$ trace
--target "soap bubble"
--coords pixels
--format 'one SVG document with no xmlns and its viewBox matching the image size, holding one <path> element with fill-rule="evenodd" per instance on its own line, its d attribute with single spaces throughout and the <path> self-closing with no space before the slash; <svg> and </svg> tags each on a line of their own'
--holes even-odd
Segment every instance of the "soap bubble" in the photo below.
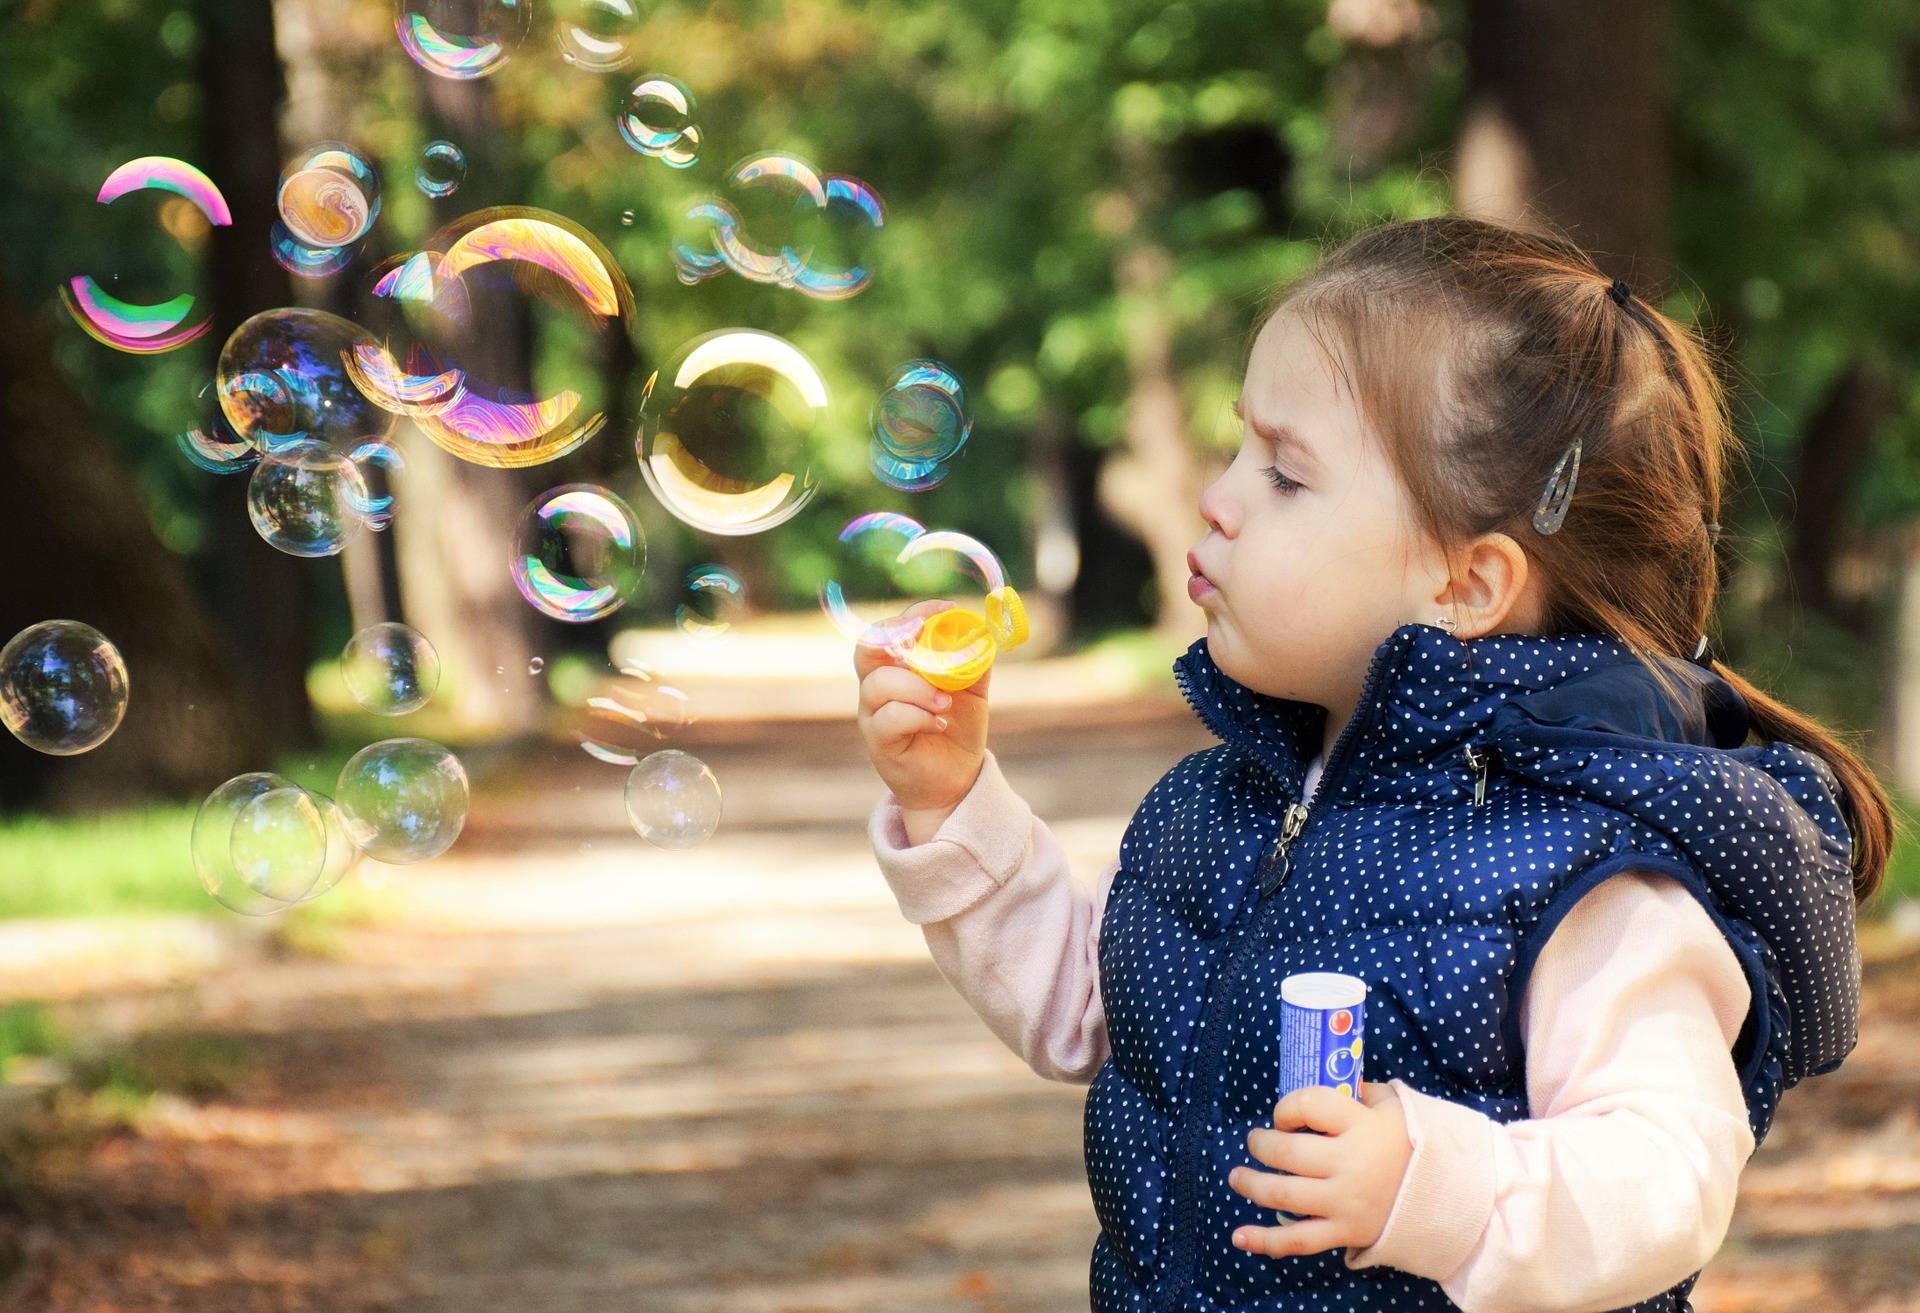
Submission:
<svg viewBox="0 0 1920 1313">
<path fill-rule="evenodd" d="M 643 574 L 647 551 L 644 534 L 630 507 L 612 492 L 592 484 L 566 484 L 546 491 L 529 503 L 520 517 L 510 560 L 511 575 L 523 598 L 544 614 L 561 621 L 582 622 L 603 618 L 627 603 Z"/>
<path fill-rule="evenodd" d="M 632 63 L 635 38 L 640 22 L 639 8 L 633 0 L 562 0 L 557 28 L 558 41 L 562 56 L 566 62 L 587 72 L 598 73 L 617 71 Z"/>
<path fill-rule="evenodd" d="M 312 557 L 337 555 L 363 522 L 357 507 L 367 504 L 368 493 L 360 471 L 347 455 L 323 443 L 302 440 L 268 451 L 254 471 L 248 486 L 248 514 L 258 534 L 272 546 L 293 556 Z"/>
<path fill-rule="evenodd" d="M 397 738 L 374 743 L 356 753 L 341 770 L 335 793 L 350 838 L 360 850 L 384 863 L 405 864 L 435 857 L 452 845 L 464 826 L 470 798 L 467 774 L 458 759 L 443 746 L 422 738 Z"/>
<path fill-rule="evenodd" d="M 929 531 L 911 517 L 891 512 L 875 512 L 850 519 L 837 538 L 848 547 L 846 568 L 819 586 L 823 611 L 841 632 L 855 642 L 884 650 L 929 678 L 984 671 L 1002 645 L 1011 646 L 1025 638 L 1024 609 L 1008 585 L 998 557 L 977 539 L 951 530 Z M 899 613 L 915 601 L 939 597 L 960 602 L 959 611 L 941 620 L 929 615 L 902 618 Z"/>
<path fill-rule="evenodd" d="M 368 528 L 377 531 L 383 530 L 391 523 L 394 495 L 392 491 L 394 476 L 406 470 L 402 452 L 391 443 L 380 439 L 374 439 L 362 443 L 349 454 L 350 459 L 360 472 L 365 491 L 364 501 L 354 506 Z"/>
<path fill-rule="evenodd" d="M 503 65 L 528 34 L 531 0 L 398 0 L 395 26 L 403 49 L 418 64 L 431 74 L 454 80 L 468 80 L 492 74 Z"/>
<path fill-rule="evenodd" d="M 872 434 L 887 450 L 909 462 L 951 461 L 967 440 L 971 431 L 963 387 L 957 376 L 938 361 L 922 359 L 907 362 L 894 370 L 871 411 L 870 421 Z"/>
<path fill-rule="evenodd" d="M 817 300 L 843 300 L 858 294 L 872 283 L 872 269 L 852 255 L 885 220 L 885 206 L 876 190 L 867 183 L 846 175 L 824 174 L 794 155 L 771 153 L 748 158 L 731 171 L 729 197 L 699 197 L 683 210 L 672 254 L 678 278 L 689 285 L 713 276 L 723 267 L 752 282 L 789 287 Z M 673 128 L 672 101 L 655 101 L 656 141 Z"/>
<path fill-rule="evenodd" d="M 343 361 L 357 347 L 371 346 L 372 339 L 357 324 L 327 312 L 303 308 L 279 308 L 256 314 L 238 326 L 221 349 L 216 381 L 221 410 L 234 432 L 264 452 L 303 440 L 322 442 L 347 453 L 367 439 L 386 436 L 396 424 L 395 415 L 371 403 L 351 378 Z"/>
<path fill-rule="evenodd" d="M 176 433 L 176 443 L 189 461 L 206 472 L 222 475 L 244 472 L 257 464 L 260 451 L 234 430 L 213 400 L 214 386 L 210 383 L 201 390 L 199 403 L 207 416 L 204 422 Z"/>
<path fill-rule="evenodd" d="M 633 768 L 625 787 L 625 805 L 632 827 L 643 838 L 659 847 L 680 849 L 710 839 L 719 822 L 722 803 L 720 785 L 712 770 L 698 758 L 675 748 L 654 752 Z"/>
<path fill-rule="evenodd" d="M 695 105 L 691 92 L 677 78 L 653 73 L 637 81 L 628 91 L 626 103 L 615 122 L 621 136 L 635 151 L 678 168 L 688 167 L 697 159 L 701 133 L 693 120 Z"/>
<path fill-rule="evenodd" d="M 416 182 L 420 190 L 431 198 L 438 199 L 452 194 L 465 179 L 467 172 L 467 160 L 458 146 L 448 140 L 435 140 L 424 146 L 416 168 Z"/>
<path fill-rule="evenodd" d="M 138 354 L 155 354 L 171 350 L 197 339 L 212 326 L 211 315 L 193 318 L 197 298 L 187 292 L 156 303 L 132 303 L 108 293 L 90 274 L 70 277 L 59 289 L 64 305 L 81 328 L 98 341 L 121 351 Z M 212 226 L 231 226 L 232 217 L 226 200 L 206 174 L 188 163 L 167 157 L 149 156 L 132 160 L 116 168 L 103 183 L 95 199 L 104 206 L 129 193 L 149 189 L 173 193 L 191 203 Z"/>
<path fill-rule="evenodd" d="M 857 249 L 871 230 L 885 226 L 885 211 L 880 196 L 868 183 L 843 175 L 827 175 L 822 181 L 823 197 L 815 235 L 807 243 L 808 257 L 793 278 L 792 287 L 813 299 L 831 301 L 848 299 L 867 289 L 873 276 L 870 266 L 856 259 L 834 259 L 843 249 Z"/>
<path fill-rule="evenodd" d="M 282 172 L 275 198 L 280 220 L 292 237 L 312 248 L 342 248 L 359 241 L 370 230 L 382 206 L 378 174 L 363 154 L 342 142 L 324 142 L 302 151 Z"/>
<path fill-rule="evenodd" d="M 325 862 L 328 839 L 326 821 L 316 801 L 302 788 L 290 787 L 267 790 L 244 803 L 234 817 L 229 838 L 230 868 L 246 889 L 276 904 L 287 905 L 303 900 L 312 889 Z"/>
<path fill-rule="evenodd" d="M 389 622 L 371 625 L 355 633 L 342 651 L 341 676 L 354 700 L 364 709 L 383 716 L 399 716 L 418 710 L 431 700 L 440 682 L 441 667 L 437 652 L 423 634 L 403 623 Z"/>
<path fill-rule="evenodd" d="M 77 621 L 61 619 L 39 622 L 19 632 L 0 651 L 0 722 L 25 745 L 48 755 L 69 756 L 92 750 L 112 735 L 124 718 L 129 698 L 128 672 L 118 649 L 95 628 Z"/>
<path fill-rule="evenodd" d="M 551 461 L 576 449 L 606 425 L 611 394 L 602 362 L 625 347 L 633 296 L 613 256 L 590 232 L 562 216 L 526 207 L 496 207 L 463 217 L 434 235 L 427 249 L 383 265 L 373 288 L 384 340 L 357 343 L 348 353 L 349 368 L 360 389 L 383 409 L 410 417 L 430 439 L 455 456 L 479 464 L 512 469 Z M 537 320 L 532 337 L 542 343 L 531 380 L 519 374 L 525 363 L 503 347 L 495 325 L 516 316 Z"/>
<path fill-rule="evenodd" d="M 290 780 L 271 772 L 250 772 L 230 779 L 211 792 L 196 811 L 190 834 L 190 851 L 196 874 L 205 891 L 227 908 L 247 915 L 262 916 L 277 913 L 309 891 L 318 878 L 328 851 L 324 817 L 313 811 L 320 832 L 302 831 L 307 814 L 298 803 L 305 795 Z M 273 803 L 249 816 L 248 828 L 242 832 L 238 821 L 251 805 L 270 793 L 282 795 Z M 255 887 L 236 865 L 236 837 L 240 855 L 266 888 Z"/>
<path fill-rule="evenodd" d="M 636 447 L 643 476 L 663 507 L 691 526 L 722 535 L 753 534 L 776 526 L 795 516 L 816 492 L 808 453 L 813 431 L 824 417 L 829 400 L 826 382 L 812 361 L 790 341 L 760 330 L 732 328 L 706 334 L 687 344 L 645 385 Z"/>
<path fill-rule="evenodd" d="M 335 247 L 313 246 L 301 240 L 280 220 L 276 220 L 270 232 L 269 249 L 276 262 L 293 275 L 305 278 L 327 277 L 339 272 L 351 262 L 358 245 Z"/>
<path fill-rule="evenodd" d="M 677 735 L 691 720 L 690 702 L 684 691 L 660 681 L 652 668 L 636 660 L 622 660 L 616 675 L 586 699 L 586 715 L 574 734 L 586 754 L 609 764 L 633 767 L 654 746 Z"/>
<path fill-rule="evenodd" d="M 696 637 L 709 638 L 726 632 L 744 608 L 744 585 L 733 571 L 717 564 L 704 564 L 688 569 L 683 586 L 684 599 L 676 605 L 676 620 L 680 629 Z"/>
<path fill-rule="evenodd" d="M 543 672 L 546 664 L 544 658 L 535 656 L 530 659 L 528 666 L 528 673 L 532 676 L 537 676 Z"/>
</svg>

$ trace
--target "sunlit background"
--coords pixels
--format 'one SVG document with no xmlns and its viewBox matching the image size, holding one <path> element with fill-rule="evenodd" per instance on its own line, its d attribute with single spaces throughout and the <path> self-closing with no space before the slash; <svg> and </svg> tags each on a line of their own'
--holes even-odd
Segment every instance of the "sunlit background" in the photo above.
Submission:
<svg viewBox="0 0 1920 1313">
<path fill-rule="evenodd" d="M 1259 310 L 1329 245 L 1374 222 L 1455 211 L 1555 227 L 1725 350 L 1752 471 L 1724 516 L 1715 651 L 1762 686 L 1851 733 L 1904 804 L 1920 774 L 1920 9 L 1808 0 L 1429 3 L 1425 0 L 877 0 L 199 0 L 0 3 L 0 636 L 12 734 L 0 735 L 0 1309 L 67 1310 L 1049 1310 L 1083 1306 L 1095 1224 L 1080 1158 L 1082 1091 L 1042 1081 L 992 1038 L 937 972 L 876 871 L 862 824 L 881 791 L 854 729 L 854 635 L 916 597 L 947 595 L 977 614 L 943 637 L 892 635 L 932 676 L 994 668 L 992 747 L 1090 882 L 1149 784 L 1209 737 L 1173 691 L 1168 664 L 1204 627 L 1184 588 L 1200 492 L 1240 440 L 1230 407 Z M 1693 1295 L 1700 1312 L 1920 1309 L 1920 858 L 1906 845 L 1862 925 L 1867 1009 L 1854 1058 L 1794 1093 L 1746 1174 L 1732 1235 Z"/>
</svg>

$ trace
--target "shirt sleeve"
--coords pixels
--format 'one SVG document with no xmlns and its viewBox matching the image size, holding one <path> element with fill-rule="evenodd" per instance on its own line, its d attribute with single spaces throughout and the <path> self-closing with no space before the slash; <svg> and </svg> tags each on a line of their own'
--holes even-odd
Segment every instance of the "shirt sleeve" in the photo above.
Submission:
<svg viewBox="0 0 1920 1313">
<path fill-rule="evenodd" d="M 938 970 L 996 1035 L 1042 1077 L 1088 1084 L 1109 1055 L 1106 1021 L 1098 990 L 1098 929 L 1118 861 L 1111 863 L 1091 888 L 1073 879 L 1060 843 L 1007 782 L 991 750 L 973 786 L 932 837 L 917 846 L 908 843 L 897 797 L 889 790 L 873 808 L 868 831 L 880 869 L 907 920 L 920 925 Z"/>
<path fill-rule="evenodd" d="M 1671 1286 L 1704 1266 L 1726 1237 L 1742 1168 L 1755 1146 L 1731 1053 L 1752 998 L 1739 961 L 1706 911 L 1680 883 L 1663 875 L 1630 871 L 1603 881 L 1564 917 L 1538 958 L 1521 1004 L 1531 1118 L 1502 1124 L 1474 1110 L 1392 1082 L 1406 1116 L 1413 1152 L 1384 1230 L 1373 1246 L 1346 1250 L 1347 1267 L 1391 1266 L 1433 1279 L 1465 1313 L 1580 1313 L 1628 1306 Z"/>
</svg>

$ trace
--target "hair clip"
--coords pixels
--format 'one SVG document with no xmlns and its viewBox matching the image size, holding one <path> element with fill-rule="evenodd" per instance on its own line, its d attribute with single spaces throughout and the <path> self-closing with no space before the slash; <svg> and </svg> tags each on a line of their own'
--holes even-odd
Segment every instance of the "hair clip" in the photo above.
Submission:
<svg viewBox="0 0 1920 1313">
<path fill-rule="evenodd" d="M 1706 522 L 1705 527 L 1710 545 L 1717 545 L 1721 535 L 1721 525 L 1717 522 Z"/>
<path fill-rule="evenodd" d="M 1579 470 L 1582 442 L 1577 437 L 1563 454 L 1554 468 L 1533 515 L 1532 526 L 1543 535 L 1551 535 L 1560 529 L 1572 499 Z M 1560 484 L 1564 473 L 1565 480 L 1563 489 Z"/>
<path fill-rule="evenodd" d="M 1699 638 L 1696 648 L 1690 659 L 1695 663 L 1703 667 L 1710 667 L 1713 660 L 1710 651 L 1708 636 L 1703 633 Z"/>
</svg>

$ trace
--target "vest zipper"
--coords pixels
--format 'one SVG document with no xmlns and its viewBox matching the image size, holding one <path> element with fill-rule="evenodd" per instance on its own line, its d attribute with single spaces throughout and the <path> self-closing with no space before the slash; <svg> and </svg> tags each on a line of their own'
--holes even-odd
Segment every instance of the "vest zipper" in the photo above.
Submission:
<svg viewBox="0 0 1920 1313">
<path fill-rule="evenodd" d="M 1462 753 L 1468 766 L 1477 773 L 1473 798 L 1473 806 L 1484 805 L 1490 767 L 1498 755 L 1497 749 L 1477 744 L 1468 744 Z"/>
<path fill-rule="evenodd" d="M 1260 866 L 1261 878 L 1259 887 L 1260 897 L 1264 898 L 1285 883 L 1290 873 L 1291 865 L 1290 848 L 1305 825 L 1310 811 L 1304 804 L 1295 802 L 1290 804 L 1284 815 L 1282 828 L 1274 843 L 1262 859 Z"/>
<path fill-rule="evenodd" d="M 1282 886 L 1290 875 L 1292 847 L 1306 827 L 1312 810 L 1303 799 L 1291 803 L 1283 815 L 1281 831 L 1257 868 L 1262 878 L 1252 914 L 1232 932 L 1233 941 L 1225 950 L 1211 990 L 1202 1007 L 1201 1031 L 1209 1037 L 1204 1045 L 1197 1044 L 1185 1104 L 1176 1128 L 1168 1206 L 1172 1221 L 1173 1242 L 1161 1290 L 1153 1301 L 1155 1313 L 1170 1313 L 1195 1280 L 1198 1241 L 1192 1216 L 1197 1205 L 1198 1132 L 1204 1113 L 1195 1114 L 1195 1106 L 1205 1108 L 1211 1101 L 1211 1086 L 1218 1077 L 1222 1051 L 1213 1041 L 1220 1033 L 1226 999 L 1257 939 L 1256 931 L 1266 895 Z M 1345 770 L 1346 760 L 1365 721 L 1371 718 L 1377 685 L 1386 673 L 1388 652 L 1377 653 L 1365 679 L 1354 714 L 1326 755 L 1321 777 L 1312 796 L 1315 802 L 1329 793 Z M 1194 700 L 1183 679 L 1177 679 L 1190 702 Z"/>
</svg>

